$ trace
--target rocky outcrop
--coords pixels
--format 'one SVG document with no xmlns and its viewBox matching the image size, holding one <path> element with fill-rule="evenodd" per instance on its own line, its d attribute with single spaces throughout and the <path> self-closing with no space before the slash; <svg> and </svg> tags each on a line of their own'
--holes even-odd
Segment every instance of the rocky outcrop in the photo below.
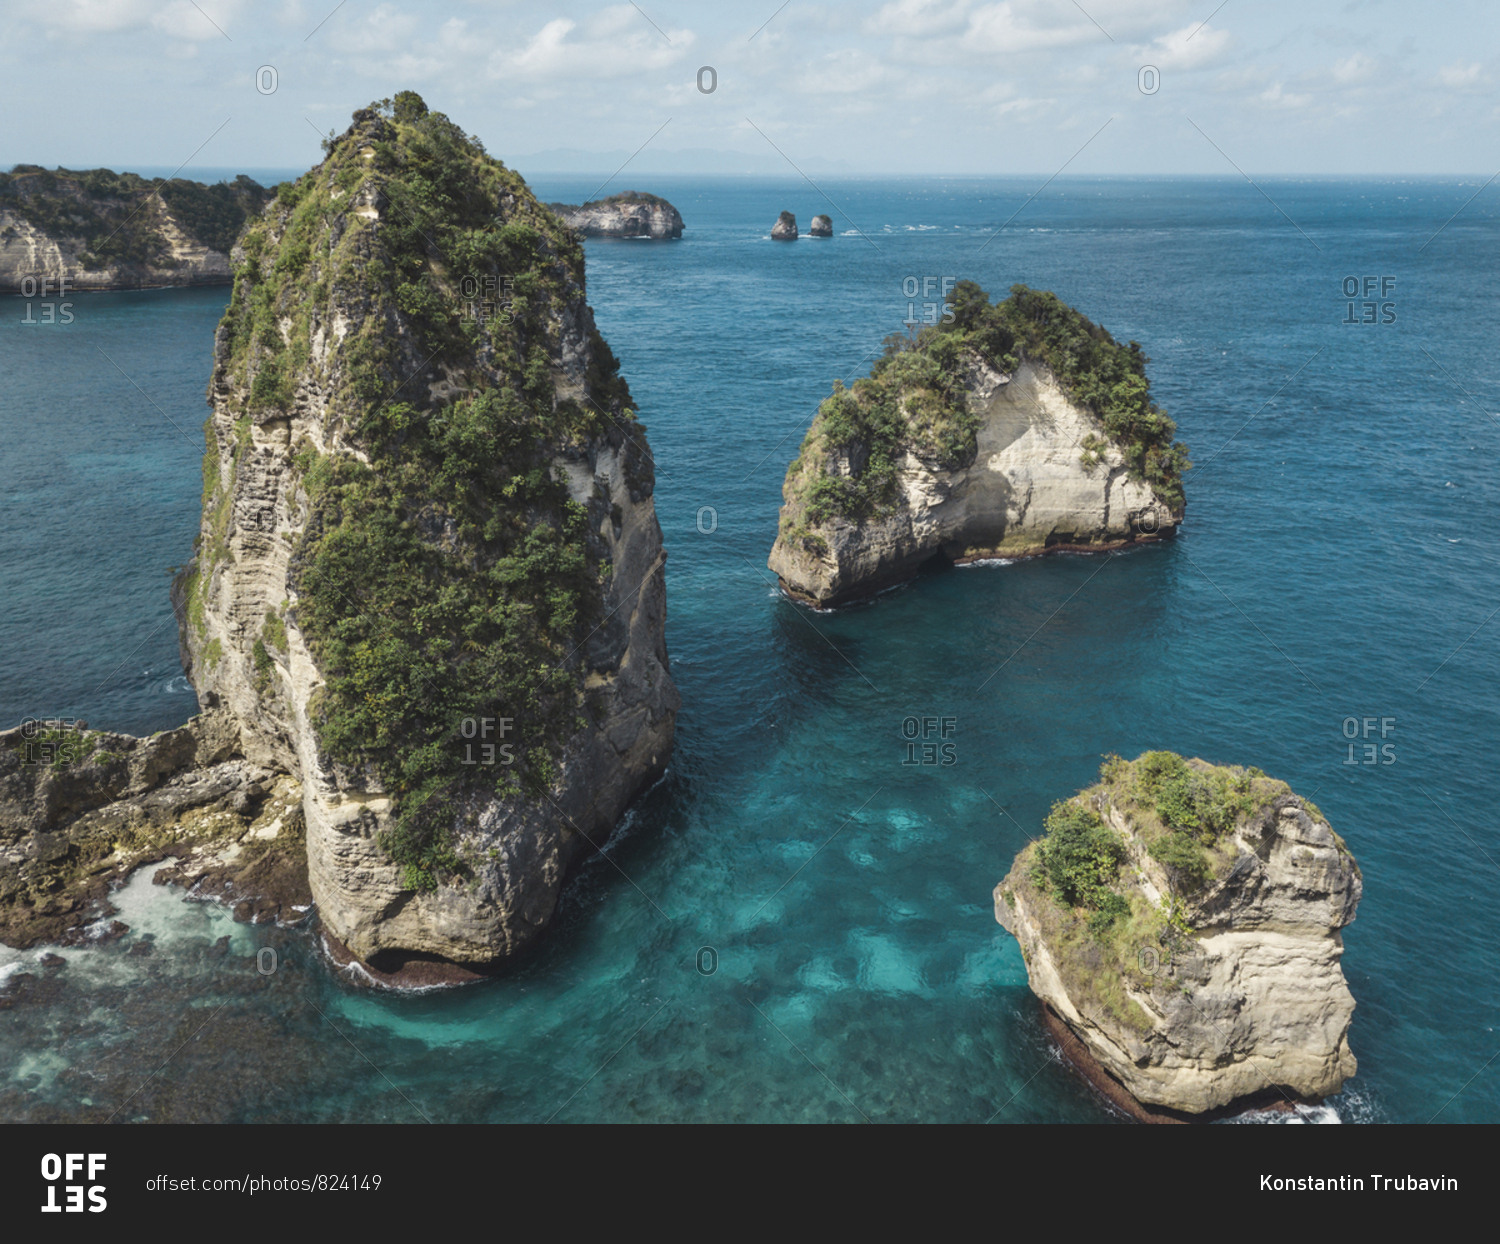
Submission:
<svg viewBox="0 0 1500 1244">
<path fill-rule="evenodd" d="M 1049 360 L 1079 357 L 1051 348 L 1040 333 L 1027 342 L 1029 305 L 990 308 L 978 288 L 965 281 L 956 292 L 967 314 L 912 338 L 896 337 L 870 377 L 845 390 L 842 385 L 824 402 L 786 476 L 779 534 L 768 560 L 788 595 L 826 608 L 869 595 L 909 578 L 935 556 L 958 562 L 1060 551 L 1107 550 L 1171 535 L 1185 513 L 1178 479 L 1186 456 L 1172 441 L 1174 426 L 1149 400 L 1139 348 L 1127 351 L 1107 337 L 1087 337 L 1101 356 L 1087 375 L 1059 374 Z M 1099 391 L 1098 376 L 1112 370 L 1138 383 L 1116 386 L 1137 408 L 1086 403 L 1077 393 Z M 1055 305 L 1038 308 L 1051 324 L 1061 303 L 1044 294 Z M 1097 328 L 1064 307 L 1086 333 Z"/>
<path fill-rule="evenodd" d="M 1046 837 L 1024 848 L 995 892 L 995 917 L 1020 943 L 1032 990 L 1077 1044 L 1075 1061 L 1131 1112 L 1153 1118 L 1203 1118 L 1251 1104 L 1315 1101 L 1336 1093 L 1357 1068 L 1347 1037 L 1355 1004 L 1341 971 L 1342 929 L 1354 919 L 1363 881 L 1353 856 L 1316 807 L 1258 771 L 1219 767 L 1158 751 L 1129 763 L 1111 757 L 1097 785 L 1053 809 Z"/>
<path fill-rule="evenodd" d="M 274 770 L 251 763 L 240 754 L 238 725 L 224 713 L 207 713 L 179 728 L 146 738 L 88 729 L 81 723 L 30 722 L 0 733 L 0 942 L 23 949 L 41 942 L 67 942 L 99 935 L 86 930 L 113 915 L 107 895 L 126 873 L 146 863 L 176 856 L 173 879 L 190 886 L 215 872 L 214 896 L 247 905 L 241 918 L 299 917 L 292 905 L 308 903 L 299 788 Z"/>
<path fill-rule="evenodd" d="M 248 215 L 259 210 L 270 193 L 246 176 L 214 187 L 184 180 L 149 179 L 102 170 L 79 172 L 20 166 L 0 177 L 0 292 L 28 294 L 223 284 L 233 278 L 228 251 Z"/>
<path fill-rule="evenodd" d="M 833 229 L 831 217 L 823 214 L 813 216 L 809 226 L 808 237 L 833 237 Z"/>
<path fill-rule="evenodd" d="M 237 250 L 236 291 L 217 338 L 199 555 L 179 583 L 186 659 L 200 698 L 238 722 L 240 751 L 252 763 L 294 776 L 302 784 L 309 878 L 326 934 L 356 957 L 388 972 L 435 962 L 484 968 L 519 954 L 549 922 L 570 862 L 603 842 L 628 804 L 665 770 L 679 701 L 666 662 L 662 539 L 652 503 L 652 462 L 628 392 L 585 300 L 582 248 L 516 175 L 473 147 L 454 124 L 405 93 L 389 111 L 364 110 L 317 167 L 250 229 Z M 444 210 L 414 193 L 411 169 L 446 185 Z M 473 290 L 507 291 L 503 305 L 473 304 Z"/>
<path fill-rule="evenodd" d="M 771 240 L 797 240 L 799 235 L 795 216 L 790 211 L 782 211 L 779 216 L 771 231 Z"/>
<path fill-rule="evenodd" d="M 657 196 L 634 191 L 630 191 L 578 206 L 559 203 L 548 204 L 573 229 L 585 237 L 671 239 L 680 239 L 685 228 L 680 213 L 671 203 Z"/>
</svg>

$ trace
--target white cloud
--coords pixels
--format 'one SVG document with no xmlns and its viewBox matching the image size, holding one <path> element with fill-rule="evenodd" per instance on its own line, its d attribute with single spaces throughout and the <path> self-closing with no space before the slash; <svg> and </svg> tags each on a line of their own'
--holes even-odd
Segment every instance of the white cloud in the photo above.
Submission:
<svg viewBox="0 0 1500 1244">
<path fill-rule="evenodd" d="M 1438 76 L 1443 85 L 1453 88 L 1461 88 L 1475 85 L 1480 81 L 1481 67 L 1478 62 L 1466 63 L 1461 60 L 1440 68 Z"/>
<path fill-rule="evenodd" d="M 875 16 L 866 21 L 865 28 L 869 33 L 898 35 L 906 38 L 923 39 L 960 33 L 967 24 L 967 11 L 970 7 L 970 0 L 895 0 L 883 6 Z"/>
<path fill-rule="evenodd" d="M 225 0 L 203 0 L 195 6 L 187 0 L 173 0 L 160 6 L 151 17 L 151 26 L 172 38 L 193 42 L 225 39 L 228 34 L 228 27 L 232 22 L 236 5 Z"/>
<path fill-rule="evenodd" d="M 1215 30 L 1197 22 L 1157 38 L 1149 46 L 1137 46 L 1133 51 L 1138 59 L 1159 69 L 1190 70 L 1205 66 L 1219 59 L 1221 53 L 1229 46 L 1232 37 L 1227 30 Z"/>
<path fill-rule="evenodd" d="M 1039 11 L 1033 5 L 1005 2 L 982 6 L 972 14 L 962 41 L 975 52 L 1000 54 L 1070 46 L 1102 40 L 1104 35 L 1084 14 L 1071 6 L 1055 6 Z"/>
<path fill-rule="evenodd" d="M 48 3 L 30 6 L 28 17 L 54 29 L 82 34 L 108 34 L 150 28 L 175 38 L 194 42 L 209 39 L 223 39 L 244 6 L 244 0 L 199 0 L 196 7 L 187 0 L 52 0 Z"/>
<path fill-rule="evenodd" d="M 1332 71 L 1333 80 L 1342 85 L 1353 85 L 1367 81 L 1373 77 L 1377 68 L 1377 61 L 1363 53 L 1357 52 L 1334 64 Z"/>
<path fill-rule="evenodd" d="M 517 53 L 497 49 L 488 60 L 491 77 L 551 82 L 560 87 L 580 87 L 592 80 L 635 76 L 677 64 L 696 41 L 691 29 L 656 29 L 630 4 L 604 9 L 584 24 L 566 17 L 549 20 Z"/>
<path fill-rule="evenodd" d="M 1258 97 L 1261 102 L 1273 107 L 1285 109 L 1295 109 L 1305 107 L 1313 101 L 1312 95 L 1306 93 L 1288 92 L 1284 91 L 1282 83 L 1278 81 L 1260 93 Z"/>
</svg>

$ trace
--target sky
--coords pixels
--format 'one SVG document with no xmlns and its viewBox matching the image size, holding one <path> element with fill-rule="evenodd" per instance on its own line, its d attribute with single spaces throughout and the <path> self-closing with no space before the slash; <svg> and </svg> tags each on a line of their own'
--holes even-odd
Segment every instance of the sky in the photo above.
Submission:
<svg viewBox="0 0 1500 1244">
<path fill-rule="evenodd" d="M 410 88 L 521 171 L 607 171 L 626 158 L 640 171 L 743 173 L 1197 175 L 1449 174 L 1487 177 L 1500 168 L 1500 12 L 1493 0 L 1226 0 L 895 0 L 882 4 L 758 0 L 543 3 L 515 0 L 0 0 L 0 63 L 4 76 L 0 163 L 124 168 L 307 168 L 320 160 L 319 136 L 346 127 L 354 109 Z"/>
</svg>

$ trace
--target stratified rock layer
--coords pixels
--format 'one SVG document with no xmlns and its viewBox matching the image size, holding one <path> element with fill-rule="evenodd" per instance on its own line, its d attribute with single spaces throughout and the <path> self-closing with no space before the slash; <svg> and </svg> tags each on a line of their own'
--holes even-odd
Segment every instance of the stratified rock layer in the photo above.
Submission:
<svg viewBox="0 0 1500 1244">
<path fill-rule="evenodd" d="M 1195 760 L 1186 762 L 1193 783 L 1220 776 L 1243 793 L 1232 823 L 1201 850 L 1210 875 L 1188 877 L 1162 860 L 1177 858 L 1159 844 L 1173 833 L 1140 795 L 1130 766 L 1075 799 L 1077 805 L 1094 810 L 1123 847 L 1122 862 L 1108 889 L 1129 907 L 1101 932 L 1089 924 L 1098 914 L 1063 901 L 1042 862 L 1047 846 L 1028 845 L 994 893 L 996 918 L 1020 942 L 1032 990 L 1083 1044 L 1094 1063 L 1141 1104 L 1191 1117 L 1224 1110 L 1239 1102 L 1308 1101 L 1336 1094 L 1357 1066 L 1347 1038 L 1355 1005 L 1341 970 L 1342 928 L 1353 921 L 1363 888 L 1353 855 L 1312 805 L 1256 771 L 1226 770 Z"/>
<path fill-rule="evenodd" d="M 965 402 L 978 420 L 975 454 L 961 466 L 936 461 L 915 443 L 901 448 L 895 499 L 873 515 L 808 523 L 804 493 L 809 480 L 824 477 L 855 478 L 863 468 L 862 446 L 812 446 L 787 472 L 781 531 L 768 560 L 788 594 L 826 608 L 863 597 L 908 579 L 936 555 L 958 562 L 1069 550 L 1103 551 L 1170 536 L 1183 516 L 1148 483 L 1131 475 L 1118 444 L 1104 444 L 1094 465 L 1084 465 L 1079 448 L 1088 437 L 1104 437 L 1098 419 L 1069 397 L 1047 366 L 1026 362 L 1009 375 L 975 352 L 965 357 Z"/>
</svg>

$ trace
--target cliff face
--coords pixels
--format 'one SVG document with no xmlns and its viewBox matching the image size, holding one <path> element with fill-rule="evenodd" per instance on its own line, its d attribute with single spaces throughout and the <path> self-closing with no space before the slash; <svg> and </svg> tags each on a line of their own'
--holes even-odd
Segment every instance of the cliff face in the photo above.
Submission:
<svg viewBox="0 0 1500 1244">
<path fill-rule="evenodd" d="M 682 237 L 684 225 L 679 212 L 673 205 L 657 196 L 631 191 L 579 206 L 556 203 L 548 205 L 574 230 L 586 237 L 675 239 Z"/>
<path fill-rule="evenodd" d="M 1098 785 L 1053 809 L 1046 838 L 1022 851 L 995 892 L 996 919 L 1020 941 L 1032 990 L 1083 1045 L 1089 1057 L 1138 1102 L 1192 1116 L 1244 1101 L 1314 1100 L 1336 1093 L 1357 1068 L 1347 1037 L 1355 1004 L 1341 972 L 1342 928 L 1354 920 L 1363 884 L 1354 858 L 1315 807 L 1257 771 L 1222 768 L 1164 753 L 1148 753 L 1131 764 L 1111 757 Z"/>
<path fill-rule="evenodd" d="M 978 288 L 966 282 L 955 291 L 961 318 L 911 339 L 896 338 L 869 380 L 834 387 L 787 472 L 779 534 L 768 561 L 789 594 L 823 606 L 841 604 L 909 578 L 934 555 L 954 561 L 1023 556 L 1060 549 L 1108 549 L 1170 535 L 1185 513 L 1177 477 L 1187 461 L 1172 440 L 1173 424 L 1149 402 L 1139 348 L 1128 351 L 1047 294 L 991 308 Z M 1060 349 L 1047 338 L 1078 334 L 1095 351 Z M 1031 340 L 1025 335 L 1033 311 L 1045 317 Z"/>
<path fill-rule="evenodd" d="M 412 94 L 385 111 L 361 111 L 323 164 L 283 192 L 241 241 L 233 301 L 217 334 L 199 555 L 179 584 L 186 658 L 201 700 L 237 720 L 244 757 L 302 781 L 309 877 L 325 929 L 362 960 L 393 969 L 414 958 L 484 966 L 519 952 L 549 920 L 569 861 L 606 837 L 627 805 L 667 765 L 678 699 L 667 665 L 661 541 L 645 434 L 585 299 L 582 251 L 522 182 Z"/>
<path fill-rule="evenodd" d="M 183 180 L 148 179 L 102 170 L 78 172 L 19 166 L 11 173 L 0 175 L 0 293 L 39 292 L 44 281 L 54 291 L 64 279 L 70 292 L 230 283 L 232 274 L 228 251 L 244 220 L 262 206 L 269 193 L 246 176 L 231 184 L 208 186 Z"/>
</svg>

